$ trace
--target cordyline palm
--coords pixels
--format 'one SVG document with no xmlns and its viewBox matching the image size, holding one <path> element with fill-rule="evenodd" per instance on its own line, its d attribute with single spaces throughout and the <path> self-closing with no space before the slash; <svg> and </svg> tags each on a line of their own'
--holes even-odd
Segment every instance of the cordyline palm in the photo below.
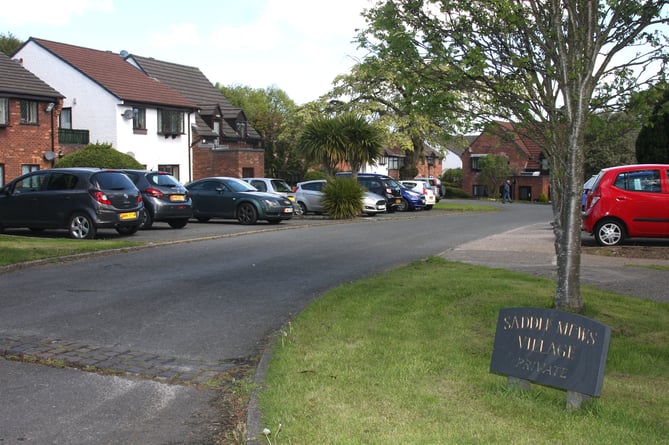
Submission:
<svg viewBox="0 0 669 445">
<path fill-rule="evenodd" d="M 322 163 L 328 176 L 332 174 L 339 163 L 346 161 L 350 164 L 354 178 L 363 165 L 373 162 L 380 158 L 382 135 L 381 130 L 368 123 L 364 118 L 351 114 L 344 114 L 331 118 L 319 118 L 315 119 L 307 125 L 298 142 L 300 148 L 309 160 Z"/>
</svg>

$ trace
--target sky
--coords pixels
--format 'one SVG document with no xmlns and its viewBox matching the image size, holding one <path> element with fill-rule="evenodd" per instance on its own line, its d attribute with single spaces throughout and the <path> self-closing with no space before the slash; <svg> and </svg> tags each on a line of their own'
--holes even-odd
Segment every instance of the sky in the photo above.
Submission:
<svg viewBox="0 0 669 445">
<path fill-rule="evenodd" d="M 25 42 L 30 36 L 95 49 L 119 53 L 124 50 L 132 54 L 185 65 L 198 67 L 213 84 L 230 85 L 243 85 L 262 89 L 277 86 L 298 104 L 309 102 L 328 92 L 335 77 L 340 74 L 346 74 L 362 54 L 353 42 L 357 30 L 366 25 L 360 13 L 371 6 L 370 0 L 214 0 L 180 1 L 132 0 L 26 0 L 4 3 L 0 9 L 0 34 L 10 34 Z"/>
</svg>

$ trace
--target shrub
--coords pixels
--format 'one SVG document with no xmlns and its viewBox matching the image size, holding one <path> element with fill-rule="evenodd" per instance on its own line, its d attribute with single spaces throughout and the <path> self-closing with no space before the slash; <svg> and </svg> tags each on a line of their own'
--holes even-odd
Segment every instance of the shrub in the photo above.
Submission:
<svg viewBox="0 0 669 445">
<path fill-rule="evenodd" d="M 83 167 L 106 168 L 115 168 L 142 169 L 145 167 L 132 157 L 116 150 L 110 144 L 97 143 L 90 144 L 82 149 L 64 157 L 58 161 L 55 167 Z"/>
<path fill-rule="evenodd" d="M 456 187 L 445 186 L 445 194 L 444 198 L 453 199 L 471 199 L 472 197 L 460 188 Z"/>
<path fill-rule="evenodd" d="M 320 171 L 310 170 L 305 174 L 303 179 L 301 180 L 304 181 L 317 180 L 326 179 L 326 176 L 324 172 Z"/>
<path fill-rule="evenodd" d="M 330 217 L 334 219 L 351 219 L 362 212 L 362 200 L 364 192 L 361 186 L 354 179 L 347 177 L 336 177 L 329 180 L 323 189 L 323 204 Z"/>
</svg>

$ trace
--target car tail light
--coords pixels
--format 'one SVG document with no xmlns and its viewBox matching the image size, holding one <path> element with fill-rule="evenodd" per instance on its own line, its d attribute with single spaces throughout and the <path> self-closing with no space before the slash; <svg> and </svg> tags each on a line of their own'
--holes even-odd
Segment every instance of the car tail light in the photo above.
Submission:
<svg viewBox="0 0 669 445">
<path fill-rule="evenodd" d="M 141 193 L 138 193 L 137 202 L 138 203 L 144 202 L 143 201 L 143 199 Z"/>
<path fill-rule="evenodd" d="M 91 190 L 90 193 L 96 201 L 102 204 L 109 205 L 111 205 L 111 202 L 105 193 L 99 190 Z"/>
<path fill-rule="evenodd" d="M 159 199 L 163 199 L 164 198 L 164 194 L 159 190 L 154 188 L 147 188 L 146 191 L 147 194 L 151 196 Z"/>
</svg>

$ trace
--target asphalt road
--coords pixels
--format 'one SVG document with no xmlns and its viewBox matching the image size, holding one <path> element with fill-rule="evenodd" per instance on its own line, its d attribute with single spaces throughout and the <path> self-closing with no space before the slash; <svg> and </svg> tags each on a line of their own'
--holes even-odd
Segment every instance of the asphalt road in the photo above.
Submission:
<svg viewBox="0 0 669 445">
<path fill-rule="evenodd" d="M 154 370 L 119 364 L 108 359 L 113 354 L 124 357 L 140 356 L 142 364 L 172 363 L 171 371 L 211 366 L 252 365 L 267 343 L 267 338 L 323 292 L 342 283 L 389 270 L 419 258 L 439 254 L 458 245 L 524 225 L 551 220 L 550 206 L 515 205 L 502 207 L 502 212 L 455 214 L 434 211 L 380 216 L 342 223 L 318 219 L 294 220 L 275 226 L 260 224 L 249 228 L 229 222 L 193 223 L 179 231 L 157 224 L 155 229 L 138 233 L 134 239 L 152 241 L 152 247 L 81 258 L 77 260 L 17 269 L 0 274 L 0 343 L 34 347 L 44 356 L 72 348 L 71 359 L 83 364 L 103 354 L 107 359 L 93 366 L 114 371 L 99 373 L 0 360 L 0 443 L 135 443 L 152 444 L 209 442 L 221 414 L 216 391 L 194 384 L 180 385 L 167 378 L 155 378 Z"/>
</svg>

